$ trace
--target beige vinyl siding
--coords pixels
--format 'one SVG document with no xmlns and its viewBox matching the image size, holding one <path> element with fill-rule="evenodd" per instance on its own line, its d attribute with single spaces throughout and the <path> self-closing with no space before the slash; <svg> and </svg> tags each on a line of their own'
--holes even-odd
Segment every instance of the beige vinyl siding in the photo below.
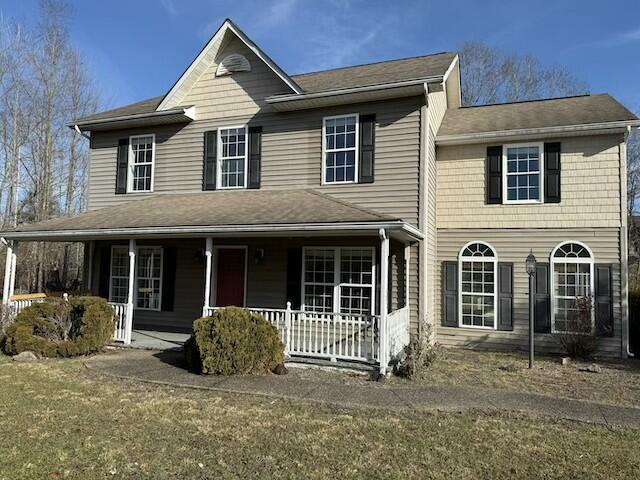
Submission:
<svg viewBox="0 0 640 480">
<path fill-rule="evenodd" d="M 425 310 L 425 321 L 432 326 L 435 318 L 435 278 L 437 274 L 437 212 L 436 183 L 437 175 L 435 137 L 447 107 L 447 100 L 444 90 L 441 88 L 434 91 L 430 91 L 428 95 L 428 117 L 429 115 L 426 151 L 426 168 L 425 215 L 426 240 L 427 244 L 426 275 L 426 287 Z"/>
<path fill-rule="evenodd" d="M 561 142 L 561 204 L 485 205 L 485 161 L 487 144 L 452 146 L 438 146 L 437 151 L 437 206 L 438 228 L 550 228 L 621 227 L 620 170 L 621 160 L 620 149 L 623 139 L 621 135 L 601 135 L 554 139 Z"/>
<path fill-rule="evenodd" d="M 439 273 L 437 277 L 436 328 L 438 342 L 444 345 L 470 348 L 507 350 L 526 349 L 528 344 L 528 278 L 525 268 L 525 260 L 531 249 L 539 262 L 549 263 L 552 249 L 560 243 L 569 240 L 578 240 L 589 246 L 593 251 L 595 263 L 613 264 L 612 273 L 614 329 L 614 337 L 599 337 L 599 353 L 612 356 L 622 356 L 621 334 L 622 330 L 621 315 L 621 280 L 619 230 L 614 228 L 588 229 L 438 229 L 438 261 Z M 442 261 L 457 261 L 459 252 L 462 246 L 474 240 L 484 241 L 493 246 L 497 254 L 499 262 L 512 262 L 514 267 L 513 274 L 514 287 L 513 312 L 514 330 L 511 332 L 449 327 L 442 326 Z M 536 349 L 540 352 L 561 352 L 556 336 L 549 334 L 536 334 Z"/>
<path fill-rule="evenodd" d="M 445 87 L 446 91 L 448 108 L 458 108 L 461 106 L 460 89 L 460 64 L 461 63 L 457 62 L 455 67 L 451 71 L 445 83 Z"/>
<path fill-rule="evenodd" d="M 370 237 L 342 238 L 222 238 L 213 240 L 214 246 L 248 246 L 246 288 L 247 307 L 286 308 L 287 262 L 289 248 L 308 246 L 351 246 L 379 248 L 379 239 Z M 138 246 L 151 245 L 176 248 L 177 257 L 175 274 L 176 286 L 173 311 L 156 311 L 134 310 L 134 327 L 165 329 L 190 330 L 193 321 L 201 315 L 204 299 L 205 261 L 203 255 L 205 244 L 205 238 L 197 239 L 169 239 L 160 241 L 148 240 L 137 242 Z M 403 246 L 392 241 L 390 264 L 390 305 L 392 309 L 400 308 L 404 302 L 404 273 L 398 269 L 404 269 Z M 93 263 L 94 267 L 92 279 L 93 290 L 97 295 L 100 285 L 100 258 L 104 248 L 110 249 L 112 244 L 127 245 L 123 242 L 96 242 Z M 254 260 L 257 248 L 264 248 L 264 259 L 259 263 Z M 413 263 L 410 275 L 411 281 L 417 279 L 417 263 Z M 212 285 L 215 290 L 215 276 Z M 379 299 L 379 290 L 375 297 Z"/>
<path fill-rule="evenodd" d="M 115 195 L 115 177 L 118 139 L 137 133 L 152 132 L 156 134 L 156 143 L 154 193 L 184 193 L 202 191 L 203 135 L 205 131 L 231 125 L 249 124 L 263 126 L 262 163 L 262 189 L 313 188 L 358 205 L 398 217 L 417 226 L 418 208 L 419 134 L 421 97 L 401 100 L 339 107 L 327 109 L 263 115 L 253 118 L 233 118 L 201 119 L 185 126 L 168 126 L 122 131 L 94 132 L 90 156 L 89 210 L 97 209 L 144 197 L 150 194 Z M 371 184 L 321 185 L 322 145 L 322 120 L 324 116 L 345 113 L 376 113 L 375 183 Z"/>
</svg>

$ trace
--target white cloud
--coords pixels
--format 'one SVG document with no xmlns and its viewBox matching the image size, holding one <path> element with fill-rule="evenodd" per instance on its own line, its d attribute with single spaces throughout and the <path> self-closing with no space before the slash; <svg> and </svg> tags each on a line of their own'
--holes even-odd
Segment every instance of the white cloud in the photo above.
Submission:
<svg viewBox="0 0 640 480">
<path fill-rule="evenodd" d="M 286 22 L 292 18 L 295 9 L 299 2 L 299 0 L 277 0 L 270 4 L 269 8 L 265 12 L 261 12 L 259 25 L 264 29 L 276 27 Z"/>
<path fill-rule="evenodd" d="M 174 0 L 161 0 L 160 2 L 165 11 L 171 16 L 176 16 L 178 12 L 177 11 L 176 4 L 175 6 Z"/>
</svg>

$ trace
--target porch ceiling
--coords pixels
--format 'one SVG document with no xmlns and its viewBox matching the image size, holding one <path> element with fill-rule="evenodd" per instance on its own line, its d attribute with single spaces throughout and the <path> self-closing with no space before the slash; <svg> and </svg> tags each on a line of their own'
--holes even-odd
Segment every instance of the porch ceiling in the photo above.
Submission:
<svg viewBox="0 0 640 480">
<path fill-rule="evenodd" d="M 421 233 L 413 226 L 395 217 L 378 213 L 312 190 L 270 191 L 250 190 L 246 191 L 223 191 L 186 194 L 161 194 L 67 217 L 62 217 L 38 223 L 21 225 L 14 229 L 0 233 L 6 239 L 41 241 L 79 241 L 106 238 L 140 238 L 194 236 L 270 236 L 353 235 L 376 235 L 381 228 L 387 229 L 389 235 L 403 241 L 414 241 L 422 238 Z"/>
</svg>

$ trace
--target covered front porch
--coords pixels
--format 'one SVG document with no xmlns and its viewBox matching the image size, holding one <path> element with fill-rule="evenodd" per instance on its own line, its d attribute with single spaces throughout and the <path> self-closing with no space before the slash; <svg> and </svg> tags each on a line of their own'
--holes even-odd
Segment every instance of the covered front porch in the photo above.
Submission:
<svg viewBox="0 0 640 480">
<path fill-rule="evenodd" d="M 127 226 L 116 229 L 35 229 L 8 233 L 7 265 L 3 301 L 17 312 L 35 300 L 17 299 L 13 294 L 20 241 L 82 241 L 85 246 L 85 285 L 87 292 L 106 298 L 113 307 L 116 324 L 113 340 L 131 345 L 133 332 L 155 332 L 190 333 L 194 320 L 225 306 L 243 307 L 261 315 L 277 328 L 287 357 L 365 363 L 386 371 L 390 361 L 408 342 L 411 329 L 417 325 L 418 232 L 402 222 L 383 218 L 345 224 L 334 222 L 276 225 L 195 226 L 185 227 L 178 234 L 171 226 L 143 230 Z"/>
</svg>

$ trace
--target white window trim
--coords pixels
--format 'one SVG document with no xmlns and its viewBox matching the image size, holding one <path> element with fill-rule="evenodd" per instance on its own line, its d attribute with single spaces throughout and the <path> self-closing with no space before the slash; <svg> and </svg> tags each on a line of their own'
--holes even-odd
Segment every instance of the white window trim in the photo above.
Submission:
<svg viewBox="0 0 640 480">
<path fill-rule="evenodd" d="M 324 116 L 322 122 L 322 160 L 321 185 L 341 185 L 358 183 L 359 179 L 358 172 L 359 174 L 359 113 L 349 113 L 351 114 L 346 114 L 331 116 Z M 329 152 L 349 150 L 351 149 L 335 149 L 327 150 L 326 145 L 326 120 L 355 117 L 355 153 L 354 176 L 354 181 L 340 181 L 326 182 L 326 154 Z"/>
<path fill-rule="evenodd" d="M 503 204 L 540 204 L 544 203 L 544 142 L 529 142 L 527 143 L 520 143 L 504 144 L 502 150 L 502 192 Z M 522 147 L 538 147 L 539 151 L 539 173 L 540 177 L 539 182 L 539 200 L 508 200 L 508 189 L 507 154 L 507 150 L 510 148 L 520 148 Z"/>
<path fill-rule="evenodd" d="M 145 134 L 133 135 L 129 137 L 128 154 L 127 186 L 127 193 L 153 193 L 154 189 L 155 166 L 156 162 L 155 160 L 156 154 L 156 136 L 154 132 L 149 134 Z M 135 167 L 133 155 L 132 140 L 136 138 L 152 137 L 152 150 L 151 173 L 150 189 L 146 190 L 134 190 L 133 187 L 134 173 Z"/>
<path fill-rule="evenodd" d="M 217 129 L 217 144 L 216 167 L 216 189 L 223 190 L 232 190 L 247 189 L 248 185 L 248 159 L 249 141 L 248 124 L 232 126 L 223 126 Z M 224 159 L 222 155 L 223 150 L 222 147 L 222 130 L 241 129 L 245 129 L 244 173 L 244 184 L 241 186 L 226 187 L 222 186 L 222 163 Z M 236 156 L 237 157 L 228 157 L 235 159 L 240 158 Z"/>
<path fill-rule="evenodd" d="M 212 305 L 217 306 L 217 297 L 218 275 L 218 267 L 219 249 L 235 249 L 244 250 L 245 254 L 244 271 L 244 288 L 243 305 L 238 307 L 246 307 L 247 303 L 247 289 L 248 267 L 248 245 L 223 245 L 214 245 L 213 249 L 212 268 L 213 281 L 209 284 L 214 287 L 210 295 L 212 300 Z"/>
<path fill-rule="evenodd" d="M 375 247 L 347 246 L 338 247 L 332 246 L 305 246 L 302 250 L 301 299 L 301 311 L 306 311 L 305 296 L 305 288 L 307 284 L 305 281 L 305 262 L 307 250 L 319 249 L 330 250 L 334 250 L 334 271 L 333 294 L 333 314 L 340 314 L 340 286 L 353 287 L 365 287 L 365 284 L 340 283 L 341 265 L 341 254 L 343 249 L 350 250 L 348 249 L 367 250 L 371 252 L 372 263 L 371 276 L 372 274 L 371 293 L 371 311 L 367 314 L 361 315 L 376 315 L 377 310 L 376 303 L 376 292 L 377 284 L 376 271 L 377 271 Z M 358 314 L 343 314 L 357 316 Z M 309 282 L 309 286 L 315 282 Z"/>
<path fill-rule="evenodd" d="M 163 247 L 156 245 L 141 245 L 136 247 L 135 253 L 134 278 L 134 296 L 133 300 L 134 310 L 157 311 L 161 311 L 162 307 L 162 293 L 164 270 L 164 251 Z M 159 296 L 159 308 L 155 309 L 137 307 L 137 293 L 138 289 L 137 284 L 138 279 L 137 270 L 139 255 L 138 253 L 140 248 L 154 248 L 160 250 L 160 273 Z M 127 263 L 128 261 L 128 246 L 122 245 L 111 245 L 111 254 L 109 270 L 109 297 L 108 301 L 112 302 L 113 295 L 112 288 L 112 278 L 113 280 L 112 270 L 113 254 L 116 249 L 124 249 L 127 253 Z M 128 280 L 129 275 L 125 276 Z M 125 278 L 120 276 L 117 278 Z"/>
<path fill-rule="evenodd" d="M 549 274 L 550 278 L 551 322 L 551 333 L 572 333 L 555 329 L 555 309 L 556 305 L 555 282 L 555 263 L 563 264 L 567 263 L 584 264 L 590 264 L 590 295 L 594 301 L 595 289 L 594 269 L 595 263 L 595 258 L 590 247 L 582 242 L 575 240 L 569 240 L 559 243 L 552 251 L 550 257 L 550 270 Z M 589 252 L 590 258 L 567 257 L 557 258 L 555 256 L 556 251 L 563 246 L 571 243 L 579 245 L 586 249 Z M 595 328 L 595 304 L 593 304 L 591 309 L 592 333 Z"/>
<path fill-rule="evenodd" d="M 466 243 L 460 250 L 458 256 L 458 327 L 468 329 L 493 330 L 497 330 L 498 320 L 498 273 L 497 269 L 498 265 L 498 259 L 497 250 L 490 244 L 483 241 L 476 240 Z M 494 302 L 494 323 L 493 327 L 468 325 L 463 325 L 462 297 L 464 293 L 472 295 L 491 296 L 491 294 L 481 294 L 470 292 L 462 292 L 462 263 L 464 262 L 485 262 L 492 261 L 494 269 L 494 290 L 493 294 Z M 474 244 L 482 244 L 493 250 L 494 256 L 488 257 L 466 257 L 462 255 L 466 248 Z"/>
</svg>

